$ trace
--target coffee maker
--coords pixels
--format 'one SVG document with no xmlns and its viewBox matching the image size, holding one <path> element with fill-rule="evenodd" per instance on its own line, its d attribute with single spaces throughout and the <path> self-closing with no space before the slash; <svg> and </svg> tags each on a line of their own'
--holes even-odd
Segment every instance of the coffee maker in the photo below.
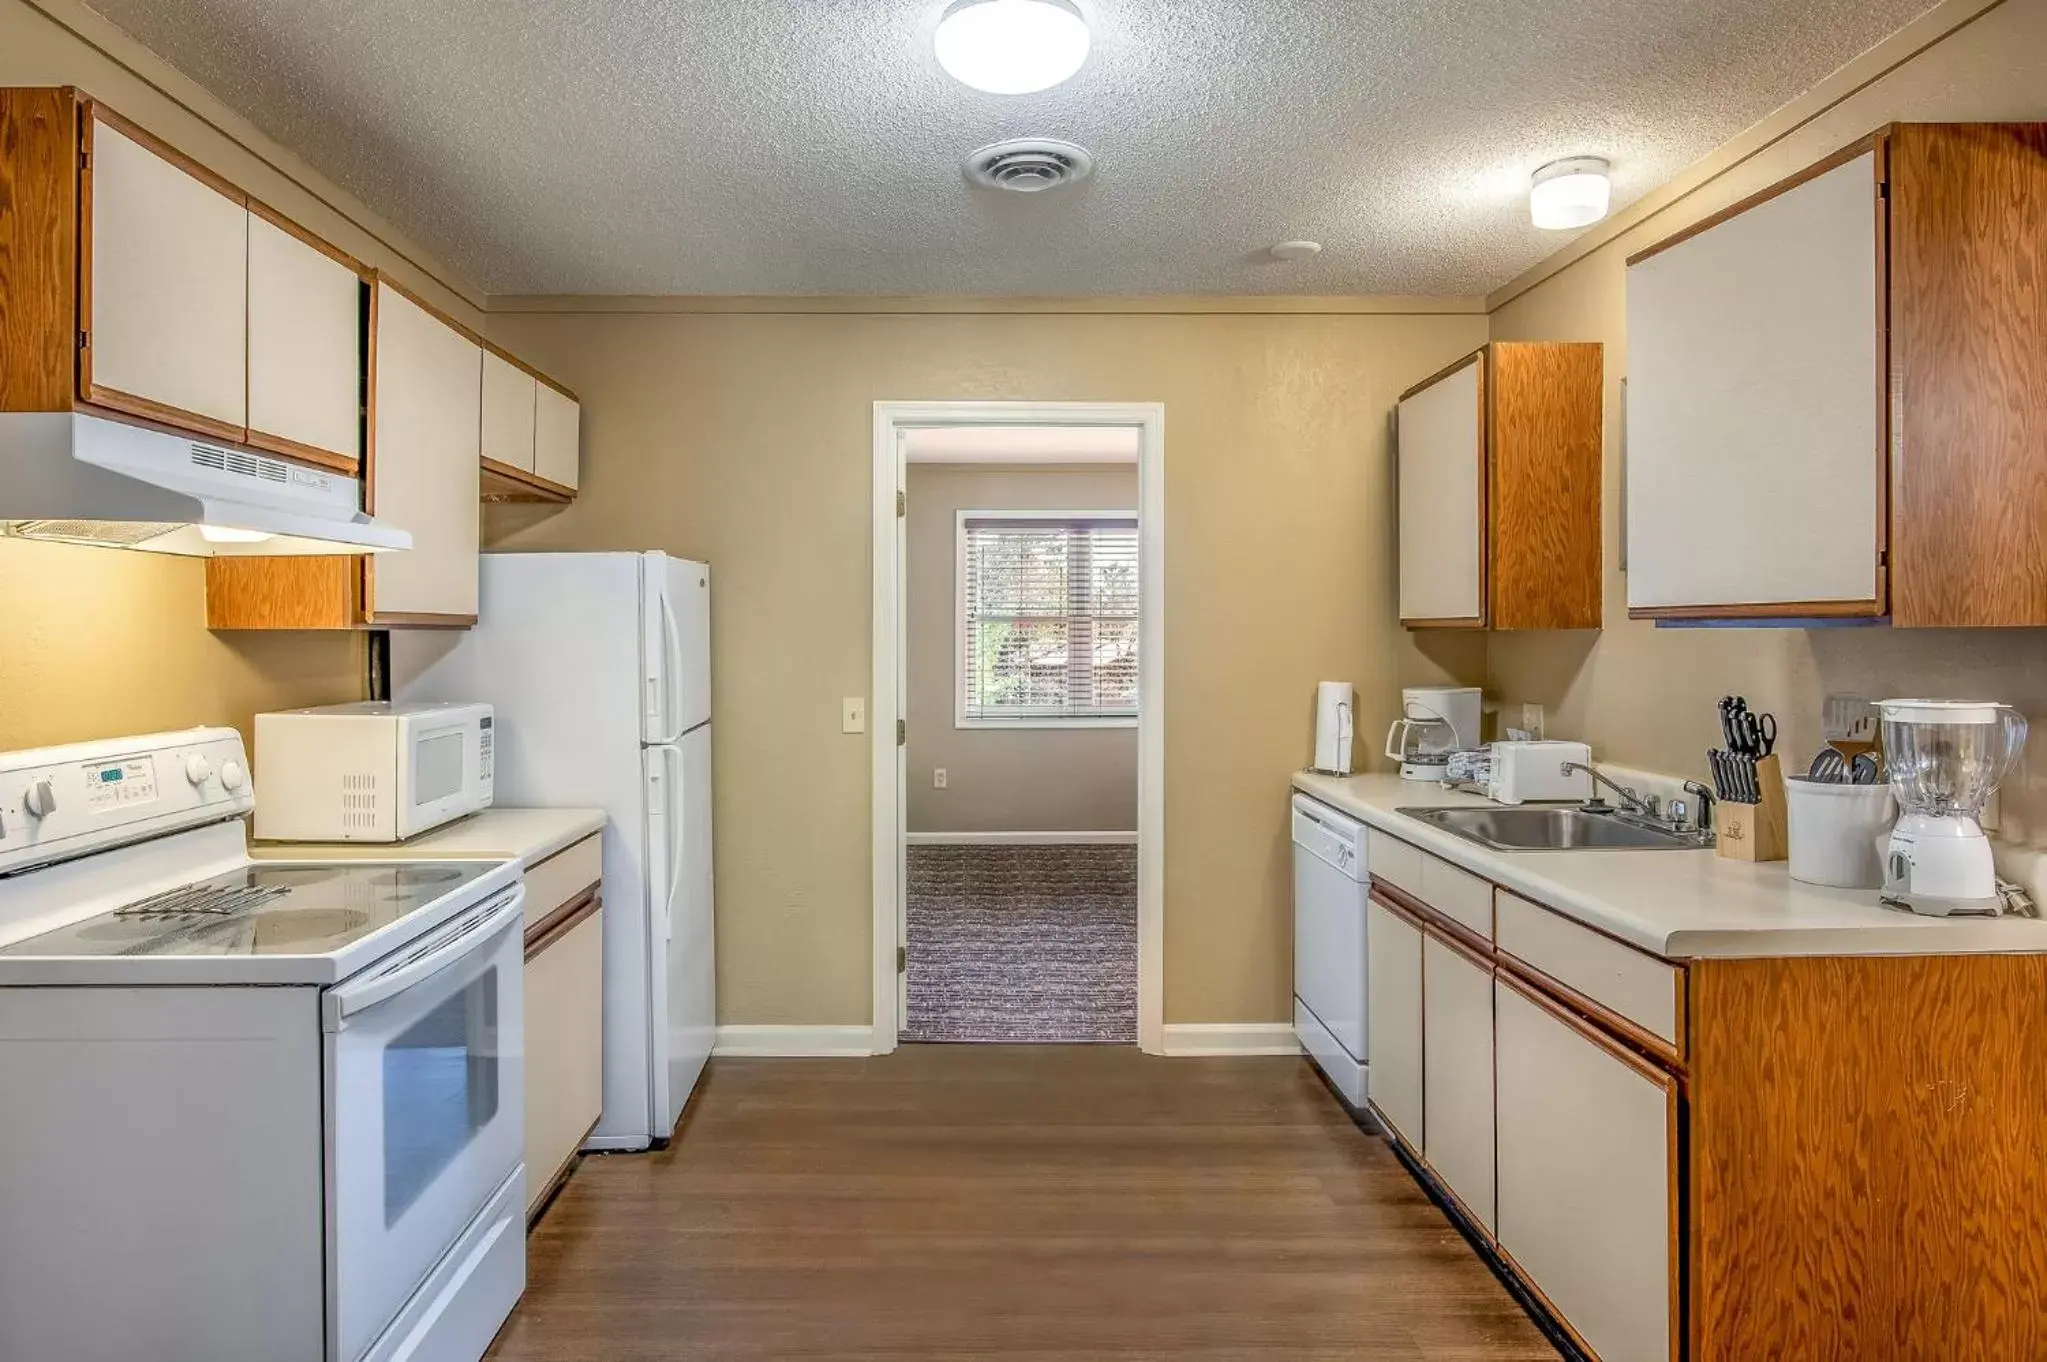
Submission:
<svg viewBox="0 0 2047 1362">
<path fill-rule="evenodd" d="M 1421 782 L 1440 782 L 1446 778 L 1450 753 L 1477 747 L 1480 741 L 1481 691 L 1478 687 L 1421 686 L 1402 689 L 1402 716 L 1390 727 L 1384 755 L 1399 761 L 1401 778 Z"/>
<path fill-rule="evenodd" d="M 1998 703 L 1908 699 L 1883 701 L 1879 706 L 1887 772 L 1901 810 L 1885 851 L 1882 901 L 1924 915 L 1997 914 L 2001 907 L 1991 847 L 1979 823 L 1983 807 L 2022 753 L 2028 729 L 2026 720 L 2009 706 Z"/>
</svg>

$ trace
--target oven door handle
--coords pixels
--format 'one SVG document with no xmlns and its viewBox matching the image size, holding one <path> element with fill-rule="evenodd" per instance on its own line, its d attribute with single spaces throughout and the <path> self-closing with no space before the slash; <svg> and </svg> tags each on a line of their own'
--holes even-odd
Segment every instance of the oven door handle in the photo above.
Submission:
<svg viewBox="0 0 2047 1362">
<path fill-rule="evenodd" d="M 523 916 L 525 889 L 522 882 L 493 906 L 445 928 L 398 961 L 369 976 L 327 991 L 324 1001 L 326 1029 L 331 1032 L 346 1029 L 346 1018 L 387 1000 L 483 949 Z"/>
</svg>

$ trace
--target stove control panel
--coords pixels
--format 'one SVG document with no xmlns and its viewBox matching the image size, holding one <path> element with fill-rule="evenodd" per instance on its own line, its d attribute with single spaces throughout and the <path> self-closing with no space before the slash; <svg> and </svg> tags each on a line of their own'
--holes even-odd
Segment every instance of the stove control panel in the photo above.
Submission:
<svg viewBox="0 0 2047 1362">
<path fill-rule="evenodd" d="M 246 757 L 240 735 L 231 728 L 204 728 L 0 753 L 0 876 L 247 813 L 253 807 L 253 791 L 246 777 Z"/>
</svg>

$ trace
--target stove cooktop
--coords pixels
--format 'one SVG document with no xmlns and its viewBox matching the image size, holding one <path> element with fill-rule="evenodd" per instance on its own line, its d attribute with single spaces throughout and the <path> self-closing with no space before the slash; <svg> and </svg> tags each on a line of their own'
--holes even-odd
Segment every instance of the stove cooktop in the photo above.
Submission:
<svg viewBox="0 0 2047 1362">
<path fill-rule="evenodd" d="M 168 956 L 321 956 L 333 954 L 426 906 L 460 891 L 496 868 L 490 861 L 252 865 L 137 900 L 111 911 L 0 947 L 0 959 Z"/>
</svg>

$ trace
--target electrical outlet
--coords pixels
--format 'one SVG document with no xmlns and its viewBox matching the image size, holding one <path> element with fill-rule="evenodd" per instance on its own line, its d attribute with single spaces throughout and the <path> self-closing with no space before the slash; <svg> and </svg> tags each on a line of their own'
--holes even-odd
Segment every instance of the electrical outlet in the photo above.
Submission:
<svg viewBox="0 0 2047 1362">
<path fill-rule="evenodd" d="M 933 775 L 933 787 L 937 789 L 946 789 L 948 785 L 948 777 L 946 768 L 934 768 Z"/>
<path fill-rule="evenodd" d="M 848 734 L 858 734 L 866 731 L 864 697 L 847 697 L 842 700 L 842 732 Z"/>
<path fill-rule="evenodd" d="M 1545 713 L 1543 705 L 1536 703 L 1523 703 L 1521 707 L 1521 720 L 1518 726 L 1527 732 L 1532 740 L 1542 740 L 1545 736 Z"/>
<path fill-rule="evenodd" d="M 1999 831 L 2001 808 L 2000 791 L 1993 791 L 1986 801 L 1978 820 L 1979 826 L 1986 832 Z"/>
</svg>

